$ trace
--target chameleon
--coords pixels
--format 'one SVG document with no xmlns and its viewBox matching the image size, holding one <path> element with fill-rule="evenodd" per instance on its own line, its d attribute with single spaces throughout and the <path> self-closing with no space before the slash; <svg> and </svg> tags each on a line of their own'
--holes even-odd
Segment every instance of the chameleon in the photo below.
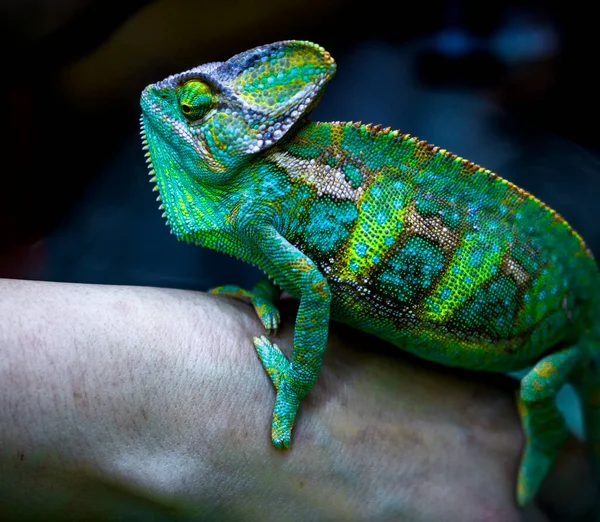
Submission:
<svg viewBox="0 0 600 522">
<path fill-rule="evenodd" d="M 326 347 L 330 319 L 358 328 L 415 355 L 448 366 L 491 372 L 525 371 L 516 396 L 526 442 L 516 481 L 516 501 L 523 506 L 532 501 L 569 432 L 554 398 L 563 385 L 571 383 L 581 398 L 586 434 L 596 471 L 600 468 L 600 272 L 591 252 L 579 234 L 555 211 L 528 192 L 496 174 L 446 150 L 399 131 L 359 122 L 313 122 L 309 118 L 337 67 L 328 51 L 312 42 L 289 40 L 256 47 L 222 62 L 207 63 L 147 86 L 141 94 L 141 135 L 152 183 L 168 226 L 177 239 L 226 253 L 259 267 L 266 275 L 250 290 L 231 285 L 214 288 L 212 293 L 250 300 L 268 334 L 281 322 L 276 303 L 283 290 L 299 299 L 291 360 L 265 335 L 254 337 L 254 348 L 276 391 L 271 430 L 272 443 L 278 448 L 288 448 L 301 399 L 310 392 L 318 376 Z"/>
</svg>

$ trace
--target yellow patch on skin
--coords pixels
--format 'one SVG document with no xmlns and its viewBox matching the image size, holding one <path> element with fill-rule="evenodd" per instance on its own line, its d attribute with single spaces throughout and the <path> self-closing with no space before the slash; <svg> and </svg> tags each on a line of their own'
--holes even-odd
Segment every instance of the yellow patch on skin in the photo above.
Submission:
<svg viewBox="0 0 600 522">
<path fill-rule="evenodd" d="M 539 391 L 543 390 L 543 386 L 538 380 L 534 380 L 532 384 L 532 388 L 537 391 Z"/>
<path fill-rule="evenodd" d="M 528 411 L 527 407 L 524 402 L 521 398 L 518 390 L 515 393 L 515 400 L 517 408 L 518 413 L 520 417 L 520 418 L 524 418 L 528 415 Z"/>
<path fill-rule="evenodd" d="M 234 224 L 236 220 L 241 204 L 241 202 L 237 202 L 232 208 L 229 214 L 228 213 L 225 217 L 229 225 L 230 224 Z"/>
<path fill-rule="evenodd" d="M 538 365 L 534 368 L 534 372 L 539 376 L 543 378 L 547 378 L 555 375 L 558 373 L 558 369 L 556 367 L 552 362 L 548 361 L 544 361 Z"/>
<path fill-rule="evenodd" d="M 517 494 L 519 498 L 522 498 L 526 493 L 526 489 L 524 483 L 524 479 L 520 473 L 519 475 L 517 487 Z"/>
<path fill-rule="evenodd" d="M 304 257 L 298 257 L 290 262 L 289 267 L 292 270 L 296 270 L 300 272 L 308 272 L 313 270 L 313 265 Z"/>
<path fill-rule="evenodd" d="M 492 277 L 495 273 L 500 256 L 491 249 L 486 250 L 481 248 L 480 244 L 476 239 L 467 240 L 467 236 L 444 226 L 440 217 L 436 216 L 424 218 L 415 210 L 407 216 L 407 226 L 414 234 L 422 236 L 436 243 L 443 251 L 453 255 L 449 266 L 438 281 L 435 291 L 429 298 L 421 314 L 427 320 L 442 323 L 449 320 L 458 308 L 476 292 L 478 288 Z M 457 246 L 461 247 L 463 259 L 468 259 L 471 255 L 480 254 L 480 267 L 476 270 L 470 269 L 467 264 L 457 259 Z M 464 284 L 464 280 L 468 275 L 472 280 L 469 285 Z M 445 289 L 451 289 L 450 296 L 444 296 Z M 439 230 L 444 230 L 442 235 Z M 473 236 L 475 231 L 470 231 Z"/>
<path fill-rule="evenodd" d="M 185 218 L 189 217 L 189 212 L 187 206 L 181 197 L 178 200 L 178 206 L 180 211 Z"/>
<path fill-rule="evenodd" d="M 327 299 L 329 295 L 325 288 L 326 284 L 326 280 L 322 280 L 312 285 L 312 290 L 316 292 L 321 298 L 326 299 Z"/>
<path fill-rule="evenodd" d="M 256 306 L 256 310 L 261 313 L 263 313 L 266 309 L 267 308 L 265 304 L 261 304 Z"/>
</svg>

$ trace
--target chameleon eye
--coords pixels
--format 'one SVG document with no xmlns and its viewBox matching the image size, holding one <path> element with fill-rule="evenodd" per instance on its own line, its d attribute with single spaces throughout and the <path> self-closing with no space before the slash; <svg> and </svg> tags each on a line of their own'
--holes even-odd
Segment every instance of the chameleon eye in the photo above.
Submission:
<svg viewBox="0 0 600 522">
<path fill-rule="evenodd" d="M 178 94 L 180 108 L 185 117 L 191 120 L 196 120 L 202 117 L 213 105 L 215 98 L 210 88 L 207 84 L 197 80 L 190 80 L 181 87 Z"/>
</svg>

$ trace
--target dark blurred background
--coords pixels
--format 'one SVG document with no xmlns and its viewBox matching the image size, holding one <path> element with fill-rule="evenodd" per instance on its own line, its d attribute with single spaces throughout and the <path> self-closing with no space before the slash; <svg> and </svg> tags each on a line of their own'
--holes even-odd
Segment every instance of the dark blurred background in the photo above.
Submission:
<svg viewBox="0 0 600 522">
<path fill-rule="evenodd" d="M 583 3 L 507 2 L 452 1 L 404 2 L 317 0 L 196 1 L 190 0 L 129 1 L 67 0 L 6 0 L 0 5 L 4 79 L 1 85 L 4 110 L 2 201 L 0 208 L 0 276 L 94 283 L 154 285 L 201 289 L 224 282 L 250 284 L 257 276 L 253 269 L 227 257 L 177 242 L 165 226 L 149 186 L 138 134 L 139 94 L 145 85 L 204 62 L 224 60 L 250 47 L 282 39 L 310 39 L 326 47 L 338 62 L 338 72 L 313 116 L 320 120 L 359 120 L 389 125 L 443 147 L 495 171 L 527 189 L 559 211 L 584 236 L 594 253 L 600 254 L 599 202 L 598 93 L 596 19 Z"/>
</svg>

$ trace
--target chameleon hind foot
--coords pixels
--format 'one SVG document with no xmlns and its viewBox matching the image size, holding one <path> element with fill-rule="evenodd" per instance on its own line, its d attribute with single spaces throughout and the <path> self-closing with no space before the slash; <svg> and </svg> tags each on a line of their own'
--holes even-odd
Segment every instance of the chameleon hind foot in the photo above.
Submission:
<svg viewBox="0 0 600 522">
<path fill-rule="evenodd" d="M 570 347 L 551 354 L 540 360 L 522 380 L 517 402 L 518 409 L 526 439 L 525 450 L 521 461 L 517 486 L 517 501 L 520 506 L 524 506 L 533 500 L 561 448 L 568 438 L 569 430 L 563 417 L 556 405 L 555 395 L 569 379 L 581 356 L 580 350 L 576 347 Z"/>
<path fill-rule="evenodd" d="M 517 489 L 517 502 L 520 507 L 524 507 L 532 502 L 548 472 L 553 464 L 559 450 L 546 450 L 536 447 L 529 439 L 526 444 L 525 450 L 521 461 L 521 465 L 518 476 Z M 557 446 L 562 446 L 562 441 Z"/>
<path fill-rule="evenodd" d="M 277 392 L 272 421 L 272 443 L 277 448 L 289 448 L 291 443 L 291 434 L 301 398 L 286 379 L 291 365 L 287 358 L 281 351 L 278 346 L 270 341 L 265 336 L 254 337 L 254 345 L 258 355 Z"/>
<path fill-rule="evenodd" d="M 276 287 L 266 280 L 262 280 L 250 291 L 246 290 L 236 285 L 228 285 L 220 286 L 210 289 L 209 292 L 215 295 L 222 295 L 238 299 L 249 299 L 258 317 L 261 321 L 267 332 L 274 333 L 280 325 L 280 314 L 274 302 L 277 298 L 278 294 Z"/>
</svg>

